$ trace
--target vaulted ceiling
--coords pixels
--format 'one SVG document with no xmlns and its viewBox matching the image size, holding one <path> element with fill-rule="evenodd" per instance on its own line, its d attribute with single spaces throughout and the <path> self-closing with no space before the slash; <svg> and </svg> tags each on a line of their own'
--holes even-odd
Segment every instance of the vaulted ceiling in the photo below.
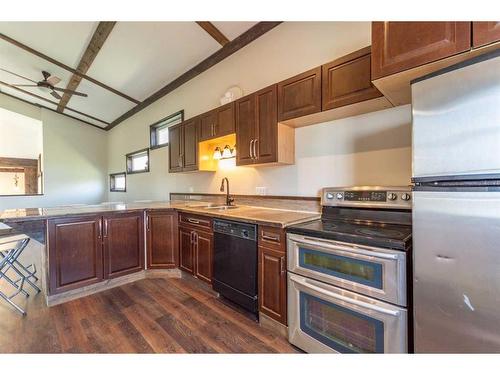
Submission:
<svg viewBox="0 0 500 375">
<path fill-rule="evenodd" d="M 81 120 L 89 124 L 105 129 L 110 129 L 155 101 L 254 40 L 280 23 L 277 22 L 57 22 L 0 22 L 0 92 Z M 43 80 L 42 71 L 48 72 L 53 76 L 60 78 L 55 95 L 48 89 L 14 85 L 33 85 Z M 61 89 L 67 89 L 87 94 L 87 97 L 75 95 Z"/>
</svg>

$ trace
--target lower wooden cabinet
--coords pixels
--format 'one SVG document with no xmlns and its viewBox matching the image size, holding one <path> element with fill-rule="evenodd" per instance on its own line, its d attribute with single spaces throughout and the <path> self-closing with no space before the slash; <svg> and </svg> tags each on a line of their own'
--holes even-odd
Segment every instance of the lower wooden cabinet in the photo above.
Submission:
<svg viewBox="0 0 500 375">
<path fill-rule="evenodd" d="M 473 49 L 479 47 L 492 43 L 500 41 L 500 22 L 496 21 L 489 21 L 491 22 L 482 21 L 484 22 L 476 21 L 472 23 Z"/>
<path fill-rule="evenodd" d="M 180 214 L 180 223 L 194 222 L 193 226 L 181 224 L 179 228 L 179 268 L 193 275 L 203 281 L 211 283 L 212 279 L 213 261 L 213 234 L 211 230 L 211 219 L 202 219 L 198 216 L 192 216 L 185 214 Z M 207 228 L 200 229 L 199 226 L 203 226 L 207 222 Z"/>
<path fill-rule="evenodd" d="M 175 210 L 161 211 L 146 211 L 147 261 L 147 269 L 166 269 L 178 267 L 177 214 Z"/>
<path fill-rule="evenodd" d="M 285 325 L 287 324 L 287 299 L 286 276 L 286 253 L 281 250 L 277 250 L 259 246 L 259 265 L 258 269 L 259 277 L 259 311 Z"/>
<path fill-rule="evenodd" d="M 103 258 L 102 235 L 102 222 L 100 216 L 83 216 L 48 220 L 48 244 L 49 294 L 55 294 L 97 283 L 103 280 Z"/>
</svg>

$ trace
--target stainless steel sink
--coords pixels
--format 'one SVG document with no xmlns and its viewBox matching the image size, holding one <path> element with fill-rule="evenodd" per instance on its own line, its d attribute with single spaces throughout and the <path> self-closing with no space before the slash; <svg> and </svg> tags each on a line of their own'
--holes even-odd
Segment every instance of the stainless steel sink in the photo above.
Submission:
<svg viewBox="0 0 500 375">
<path fill-rule="evenodd" d="M 227 210 L 232 209 L 239 208 L 239 206 L 230 205 L 232 206 L 224 205 L 209 205 L 211 206 L 204 207 L 204 209 L 213 210 Z"/>
</svg>

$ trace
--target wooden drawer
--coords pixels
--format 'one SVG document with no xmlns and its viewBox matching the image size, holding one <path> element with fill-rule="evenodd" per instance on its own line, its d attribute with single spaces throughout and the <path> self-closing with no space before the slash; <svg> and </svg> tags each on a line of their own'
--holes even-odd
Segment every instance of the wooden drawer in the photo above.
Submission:
<svg viewBox="0 0 500 375">
<path fill-rule="evenodd" d="M 266 226 L 259 226 L 258 233 L 258 242 L 259 246 L 260 246 L 285 252 L 286 250 L 286 237 L 284 229 L 276 227 Z"/>
<path fill-rule="evenodd" d="M 200 215 L 185 213 L 179 213 L 179 224 L 185 226 L 196 229 L 201 229 L 207 231 L 212 232 L 212 219 L 208 217 Z"/>
</svg>

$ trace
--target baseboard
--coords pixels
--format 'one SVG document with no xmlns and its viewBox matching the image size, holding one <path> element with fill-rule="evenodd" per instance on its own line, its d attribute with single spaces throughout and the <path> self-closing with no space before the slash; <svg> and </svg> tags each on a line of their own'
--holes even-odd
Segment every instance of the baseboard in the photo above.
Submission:
<svg viewBox="0 0 500 375">
<path fill-rule="evenodd" d="M 277 334 L 286 338 L 288 338 L 288 327 L 260 312 L 259 315 L 259 322 L 261 326 L 270 330 Z"/>
</svg>

